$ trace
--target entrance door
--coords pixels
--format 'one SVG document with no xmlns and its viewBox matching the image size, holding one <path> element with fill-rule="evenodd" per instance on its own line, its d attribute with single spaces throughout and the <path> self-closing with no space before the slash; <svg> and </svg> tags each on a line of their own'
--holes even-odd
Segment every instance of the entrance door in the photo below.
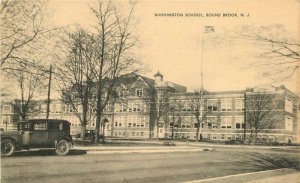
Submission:
<svg viewBox="0 0 300 183">
<path fill-rule="evenodd" d="M 164 138 L 165 136 L 165 132 L 164 128 L 159 128 L 159 138 Z"/>
</svg>

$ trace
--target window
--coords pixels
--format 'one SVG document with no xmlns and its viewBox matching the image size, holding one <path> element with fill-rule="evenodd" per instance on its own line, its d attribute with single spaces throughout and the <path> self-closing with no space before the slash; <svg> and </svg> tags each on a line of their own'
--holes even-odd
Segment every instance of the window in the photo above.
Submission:
<svg viewBox="0 0 300 183">
<path fill-rule="evenodd" d="M 124 90 L 119 93 L 120 97 L 126 97 L 128 95 L 128 91 Z"/>
<path fill-rule="evenodd" d="M 242 99 L 235 99 L 235 109 L 236 111 L 240 111 L 244 110 L 244 100 Z"/>
<path fill-rule="evenodd" d="M 207 124 L 207 128 L 210 129 L 214 128 L 218 128 L 217 119 L 217 117 L 215 116 L 208 116 L 206 119 Z"/>
<path fill-rule="evenodd" d="M 72 106 L 68 105 L 66 105 L 65 108 L 65 112 L 68 113 L 73 113 L 74 111 Z"/>
<path fill-rule="evenodd" d="M 107 104 L 105 107 L 105 111 L 111 111 L 111 105 L 112 104 L 108 103 Z"/>
<path fill-rule="evenodd" d="M 182 100 L 183 104 L 182 111 L 192 111 L 192 108 L 191 107 L 193 103 L 191 101 L 187 100 Z"/>
<path fill-rule="evenodd" d="M 143 103 L 143 111 L 146 112 L 147 112 L 148 108 L 148 107 L 146 103 Z"/>
<path fill-rule="evenodd" d="M 232 120 L 231 116 L 229 116 L 223 117 L 225 116 L 221 117 L 221 128 L 231 128 L 232 125 L 231 122 L 232 124 Z"/>
<path fill-rule="evenodd" d="M 7 114 L 11 113 L 11 105 L 3 105 L 3 114 Z"/>
<path fill-rule="evenodd" d="M 208 99 L 207 102 L 207 110 L 210 111 L 217 111 L 218 109 L 217 99 Z"/>
<path fill-rule="evenodd" d="M 115 112 L 120 112 L 120 108 L 121 108 L 120 104 L 115 104 L 115 108 L 114 106 Z"/>
<path fill-rule="evenodd" d="M 30 130 L 30 126 L 32 126 L 30 124 L 32 123 L 26 122 L 20 122 L 22 123 L 18 123 L 18 130 Z"/>
<path fill-rule="evenodd" d="M 61 104 L 55 104 L 55 113 L 61 113 Z"/>
<path fill-rule="evenodd" d="M 293 111 L 293 103 L 291 99 L 287 97 L 285 99 L 285 110 L 288 112 L 292 113 Z"/>
<path fill-rule="evenodd" d="M 125 104 L 115 104 L 115 112 L 126 112 L 127 110 L 127 106 L 126 108 Z"/>
<path fill-rule="evenodd" d="M 235 140 L 241 140 L 241 135 L 237 134 L 235 136 Z"/>
<path fill-rule="evenodd" d="M 136 95 L 139 96 L 143 96 L 143 89 L 136 89 Z"/>
<path fill-rule="evenodd" d="M 48 129 L 51 130 L 60 130 L 60 123 L 56 122 L 48 122 Z"/>
<path fill-rule="evenodd" d="M 5 125 L 10 124 L 11 118 L 10 116 L 2 116 L 2 124 Z"/>
<path fill-rule="evenodd" d="M 47 111 L 47 105 L 46 104 L 42 104 L 41 107 L 41 111 L 42 113 L 46 113 Z"/>
<path fill-rule="evenodd" d="M 286 117 L 285 122 L 285 130 L 292 131 L 293 131 L 293 121 L 292 117 Z"/>
<path fill-rule="evenodd" d="M 193 118 L 195 117 L 191 116 L 182 116 L 181 119 L 181 127 L 184 128 L 191 128 L 191 123 L 194 124 Z"/>
<path fill-rule="evenodd" d="M 142 124 L 143 123 L 145 123 L 145 127 L 149 127 L 149 117 L 147 116 L 143 116 L 145 117 L 141 117 Z"/>
<path fill-rule="evenodd" d="M 220 140 L 225 140 L 225 135 L 223 134 L 220 135 Z"/>
<path fill-rule="evenodd" d="M 222 99 L 221 102 L 221 111 L 231 111 L 232 109 L 232 99 Z"/>
<path fill-rule="evenodd" d="M 133 105 L 133 112 L 140 112 L 141 110 L 140 104 L 136 103 Z"/>
<path fill-rule="evenodd" d="M 133 103 L 128 103 L 128 112 L 132 112 L 133 107 Z"/>
<path fill-rule="evenodd" d="M 217 140 L 218 138 L 216 134 L 213 134 L 213 140 Z"/>
<path fill-rule="evenodd" d="M 47 130 L 47 123 L 43 122 L 35 122 L 33 126 L 34 128 L 34 130 Z"/>
<path fill-rule="evenodd" d="M 141 136 L 144 136 L 144 132 L 141 132 Z"/>
<path fill-rule="evenodd" d="M 235 119 L 235 128 L 238 129 L 244 129 L 244 117 L 242 116 L 236 116 Z"/>
</svg>

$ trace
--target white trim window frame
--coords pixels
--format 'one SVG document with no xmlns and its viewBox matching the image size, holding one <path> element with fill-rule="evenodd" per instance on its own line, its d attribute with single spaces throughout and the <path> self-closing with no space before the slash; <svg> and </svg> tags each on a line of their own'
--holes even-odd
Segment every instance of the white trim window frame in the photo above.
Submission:
<svg viewBox="0 0 300 183">
<path fill-rule="evenodd" d="M 6 116 L 2 116 L 2 124 L 4 125 L 12 123 L 11 122 L 11 116 L 5 115 Z"/>
<path fill-rule="evenodd" d="M 218 99 L 207 99 L 207 110 L 211 112 L 214 112 L 218 111 Z"/>
<path fill-rule="evenodd" d="M 143 96 L 144 92 L 142 88 L 137 88 L 135 93 L 137 94 L 135 95 L 140 97 Z"/>
<path fill-rule="evenodd" d="M 6 104 L 4 105 L 3 106 L 3 114 L 11 114 L 12 112 L 12 106 L 7 104 Z"/>
<path fill-rule="evenodd" d="M 230 116 L 221 116 L 221 128 L 224 129 L 231 129 L 232 127 L 232 117 Z"/>
<path fill-rule="evenodd" d="M 289 131 L 293 131 L 293 118 L 289 116 L 286 116 L 285 119 L 285 130 Z"/>
<path fill-rule="evenodd" d="M 235 101 L 235 111 L 243 111 L 244 109 L 244 99 L 240 98 L 236 98 Z"/>
<path fill-rule="evenodd" d="M 235 129 L 244 129 L 244 116 L 235 116 Z"/>
<path fill-rule="evenodd" d="M 221 99 L 221 111 L 224 112 L 228 111 L 232 111 L 232 99 L 231 98 L 227 98 L 225 99 Z"/>
</svg>

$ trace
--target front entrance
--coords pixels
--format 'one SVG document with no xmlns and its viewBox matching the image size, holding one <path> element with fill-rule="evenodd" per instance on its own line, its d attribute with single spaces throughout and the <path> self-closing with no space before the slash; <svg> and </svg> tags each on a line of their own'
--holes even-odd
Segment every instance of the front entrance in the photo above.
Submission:
<svg viewBox="0 0 300 183">
<path fill-rule="evenodd" d="M 165 129 L 163 128 L 159 128 L 159 133 L 158 137 L 160 138 L 164 138 L 165 136 Z"/>
</svg>

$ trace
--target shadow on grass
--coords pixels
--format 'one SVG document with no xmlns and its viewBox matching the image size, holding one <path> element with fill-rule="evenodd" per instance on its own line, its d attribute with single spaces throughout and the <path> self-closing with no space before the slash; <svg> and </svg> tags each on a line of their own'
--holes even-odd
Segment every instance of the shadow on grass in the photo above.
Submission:
<svg viewBox="0 0 300 183">
<path fill-rule="evenodd" d="M 48 150 L 40 150 L 28 151 L 14 152 L 16 153 L 12 156 L 16 157 L 31 156 L 58 156 L 55 152 L 55 150 L 50 150 L 46 149 Z M 70 150 L 69 154 L 66 156 L 82 155 L 87 154 L 87 151 L 85 150 Z"/>
<path fill-rule="evenodd" d="M 239 161 L 236 162 L 238 167 L 240 167 L 243 169 L 260 171 L 263 170 L 267 170 L 285 168 L 294 169 L 298 171 L 300 171 L 300 162 L 298 158 L 295 158 L 289 157 L 282 155 L 275 155 L 271 154 L 265 155 L 267 154 L 252 153 L 248 153 L 245 155 L 249 158 L 247 160 Z"/>
</svg>

